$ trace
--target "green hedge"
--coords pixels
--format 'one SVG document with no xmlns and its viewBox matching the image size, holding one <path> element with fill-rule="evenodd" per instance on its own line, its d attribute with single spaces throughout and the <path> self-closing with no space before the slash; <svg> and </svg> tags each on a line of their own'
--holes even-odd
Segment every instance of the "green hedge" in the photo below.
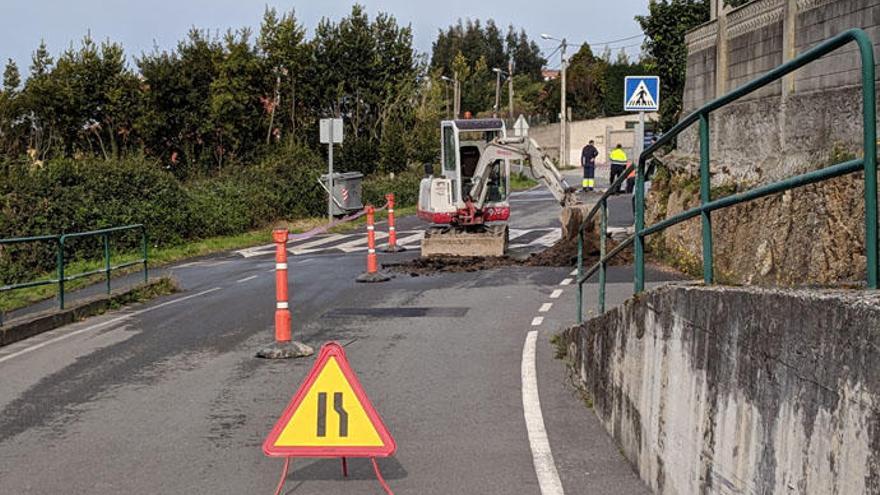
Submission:
<svg viewBox="0 0 880 495">
<path fill-rule="evenodd" d="M 84 231 L 135 223 L 147 224 L 151 246 L 167 246 L 215 236 L 236 234 L 267 225 L 279 219 L 291 219 L 322 215 L 326 208 L 326 194 L 317 182 L 324 168 L 322 158 L 303 147 L 291 147 L 266 156 L 257 164 L 228 171 L 218 177 L 182 184 L 171 172 L 140 156 L 115 161 L 93 160 L 58 160 L 38 167 L 22 162 L 0 163 L 0 172 L 8 179 L 0 182 L 0 238 Z M 54 247 L 47 242 L 16 246 L 0 246 L 0 284 L 31 280 L 36 272 L 54 270 Z M 419 175 L 409 170 L 392 179 L 388 177 L 372 177 L 364 182 L 364 202 L 382 206 L 386 192 L 394 192 L 400 206 L 413 205 L 417 202 Z M 67 252 L 69 259 L 97 258 L 101 255 L 100 239 L 76 239 Z M 129 249 L 138 245 L 139 236 L 132 234 L 114 238 L 114 247 Z"/>
</svg>

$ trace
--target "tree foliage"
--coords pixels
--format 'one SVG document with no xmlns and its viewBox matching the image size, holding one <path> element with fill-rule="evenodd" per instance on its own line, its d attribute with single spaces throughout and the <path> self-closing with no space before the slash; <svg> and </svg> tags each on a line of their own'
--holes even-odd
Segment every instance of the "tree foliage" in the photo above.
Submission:
<svg viewBox="0 0 880 495">
<path fill-rule="evenodd" d="M 709 3 L 705 0 L 658 0 L 650 3 L 648 15 L 636 17 L 646 36 L 644 47 L 649 57 L 646 66 L 651 73 L 659 75 L 663 93 L 660 108 L 660 127 L 665 130 L 670 128 L 679 121 L 682 105 L 682 99 L 686 76 L 687 47 L 684 41 L 684 37 L 687 31 L 709 20 Z"/>
<path fill-rule="evenodd" d="M 338 20 L 322 19 L 310 40 L 293 11 L 281 13 L 268 7 L 256 35 L 247 29 L 229 30 L 220 36 L 193 28 L 174 49 L 147 53 L 128 63 L 122 46 L 109 40 L 98 43 L 88 36 L 54 59 L 44 42 L 35 50 L 27 79 L 23 82 L 15 64 L 7 64 L 0 96 L 0 149 L 8 158 L 27 154 L 34 163 L 50 159 L 98 157 L 107 160 L 130 154 L 146 155 L 180 178 L 193 179 L 220 174 L 230 166 L 246 166 L 277 147 L 300 142 L 320 151 L 317 141 L 318 119 L 326 117 L 343 117 L 347 135 L 339 159 L 342 170 L 402 170 L 411 159 L 405 132 L 414 124 L 416 103 L 422 83 L 418 76 L 423 69 L 413 52 L 411 27 L 399 25 L 393 16 L 381 13 L 371 18 L 362 6 L 354 5 L 348 15 Z"/>
</svg>

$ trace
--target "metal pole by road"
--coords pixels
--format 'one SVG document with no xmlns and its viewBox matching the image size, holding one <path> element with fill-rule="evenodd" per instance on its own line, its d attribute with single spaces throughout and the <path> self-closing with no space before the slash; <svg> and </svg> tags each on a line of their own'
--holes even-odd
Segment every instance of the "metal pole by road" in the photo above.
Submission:
<svg viewBox="0 0 880 495">
<path fill-rule="evenodd" d="M 566 102 L 566 71 L 567 67 L 566 54 L 567 41 L 563 37 L 561 44 L 561 100 L 560 113 L 561 117 L 560 126 L 560 167 L 567 167 L 568 163 L 568 152 L 566 144 L 567 111 Z"/>
<path fill-rule="evenodd" d="M 454 74 L 454 118 L 456 119 L 460 118 L 460 83 L 457 70 Z"/>
<path fill-rule="evenodd" d="M 514 118 L 514 88 L 513 84 L 514 64 L 513 56 L 511 55 L 509 60 L 508 67 L 508 92 L 509 118 L 512 122 Z"/>
<path fill-rule="evenodd" d="M 446 115 L 446 119 L 452 119 L 450 100 L 449 93 L 449 86 L 455 84 L 454 80 L 446 76 L 441 76 L 441 80 L 444 81 L 445 93 Z"/>
<path fill-rule="evenodd" d="M 328 159 L 328 218 L 331 223 L 333 220 L 333 181 L 333 165 L 334 127 L 332 120 L 329 129 Z"/>
<path fill-rule="evenodd" d="M 637 162 L 639 157 L 644 150 L 645 134 L 645 112 L 641 111 L 639 114 L 639 122 L 636 134 L 636 142 L 634 148 L 634 152 L 633 161 Z"/>
<path fill-rule="evenodd" d="M 559 167 L 566 167 L 568 163 L 568 152 L 566 144 L 567 111 L 566 104 L 566 56 L 567 42 L 566 38 L 559 39 L 547 34 L 541 34 L 541 38 L 547 40 L 560 41 L 561 65 L 560 83 L 561 82 L 559 119 L 560 127 Z"/>
<path fill-rule="evenodd" d="M 495 103 L 493 109 L 493 118 L 497 118 L 500 104 L 500 87 L 501 77 L 502 71 L 497 68 L 493 68 L 493 70 L 496 74 L 495 99 Z"/>
</svg>

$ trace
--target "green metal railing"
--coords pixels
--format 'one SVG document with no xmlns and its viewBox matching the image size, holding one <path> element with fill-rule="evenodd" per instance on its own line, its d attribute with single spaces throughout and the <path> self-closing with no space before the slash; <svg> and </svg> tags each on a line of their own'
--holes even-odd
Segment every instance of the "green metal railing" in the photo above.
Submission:
<svg viewBox="0 0 880 495">
<path fill-rule="evenodd" d="M 581 224 L 578 235 L 577 322 L 583 323 L 583 285 L 598 271 L 599 275 L 598 309 L 600 314 L 605 311 L 605 294 L 607 262 L 628 247 L 634 244 L 634 294 L 644 291 L 645 281 L 644 241 L 646 237 L 674 225 L 699 216 L 702 221 L 702 250 L 704 283 L 714 283 L 713 242 L 711 215 L 713 211 L 806 185 L 857 172 L 864 171 L 864 187 L 867 275 L 867 288 L 878 289 L 878 211 L 877 188 L 876 96 L 874 55 L 871 39 L 862 29 L 852 29 L 835 36 L 758 78 L 709 103 L 687 116 L 640 155 L 637 164 L 630 165 L 603 195 Z M 860 52 L 863 102 L 863 157 L 834 165 L 715 200 L 711 198 L 709 165 L 710 161 L 710 134 L 709 117 L 712 112 L 779 79 L 819 58 L 845 46 L 855 42 Z M 645 164 L 655 153 L 694 123 L 699 123 L 700 153 L 700 206 L 692 208 L 645 228 Z M 606 253 L 607 221 L 607 200 L 635 168 L 636 172 L 634 234 Z M 600 260 L 588 270 L 584 271 L 583 260 L 584 231 L 586 227 L 593 224 L 596 213 L 600 213 Z"/>
<path fill-rule="evenodd" d="M 145 226 L 141 224 L 136 224 L 86 232 L 57 235 L 50 235 L 4 239 L 0 239 L 0 246 L 36 242 L 51 242 L 55 244 L 56 258 L 56 277 L 52 278 L 0 286 L 0 293 L 20 289 L 45 285 L 57 285 L 58 302 L 61 310 L 65 308 L 65 283 L 74 280 L 103 273 L 105 277 L 106 290 L 107 294 L 111 294 L 111 277 L 112 271 L 136 265 L 143 264 L 144 283 L 148 280 L 148 249 L 147 234 Z M 70 239 L 100 237 L 103 245 L 103 267 L 93 270 L 70 275 L 66 274 L 65 247 Z M 142 257 L 135 260 L 113 265 L 111 257 L 110 238 L 114 233 L 139 230 L 141 234 L 141 249 Z M 2 315 L 0 315 L 0 324 L 2 324 Z"/>
</svg>

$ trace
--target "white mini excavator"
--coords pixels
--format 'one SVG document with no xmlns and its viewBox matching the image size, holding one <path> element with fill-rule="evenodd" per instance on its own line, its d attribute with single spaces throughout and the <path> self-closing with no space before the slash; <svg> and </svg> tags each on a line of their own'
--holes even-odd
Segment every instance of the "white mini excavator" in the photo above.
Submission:
<svg viewBox="0 0 880 495">
<path fill-rule="evenodd" d="M 445 120 L 441 124 L 441 156 L 440 175 L 436 176 L 433 170 L 421 181 L 418 208 L 419 218 L 431 223 L 421 243 L 422 256 L 504 256 L 508 241 L 508 221 L 510 217 L 510 160 L 521 160 L 530 168 L 532 176 L 548 188 L 563 209 L 561 216 L 567 223 L 573 217 L 571 212 L 578 203 L 576 190 L 570 187 L 554 164 L 543 153 L 534 140 L 524 137 L 507 137 L 504 121 L 498 119 Z"/>
</svg>

